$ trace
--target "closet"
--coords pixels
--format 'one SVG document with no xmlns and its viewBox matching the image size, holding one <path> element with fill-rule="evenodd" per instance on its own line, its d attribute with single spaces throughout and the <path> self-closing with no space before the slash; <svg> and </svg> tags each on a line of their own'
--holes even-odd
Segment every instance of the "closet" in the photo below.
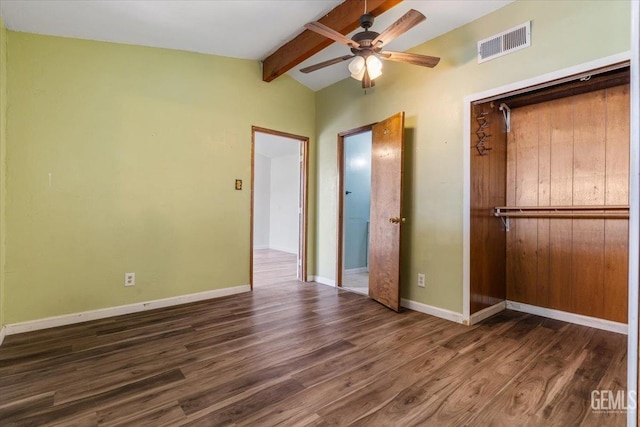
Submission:
<svg viewBox="0 0 640 427">
<path fill-rule="evenodd" d="M 629 132 L 629 68 L 623 64 L 515 93 L 477 102 L 471 108 L 471 135 L 470 310 L 471 314 L 504 301 L 508 301 L 623 323 L 627 323 Z"/>
</svg>

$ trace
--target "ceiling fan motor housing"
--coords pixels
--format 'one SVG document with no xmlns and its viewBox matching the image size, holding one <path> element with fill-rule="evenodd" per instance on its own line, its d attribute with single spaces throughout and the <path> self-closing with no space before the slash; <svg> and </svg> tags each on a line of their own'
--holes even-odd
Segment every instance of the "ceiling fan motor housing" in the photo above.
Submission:
<svg viewBox="0 0 640 427">
<path fill-rule="evenodd" d="M 368 13 L 364 14 L 359 18 L 360 26 L 365 29 L 365 30 L 369 28 L 373 25 L 375 17 L 371 14 Z"/>
<path fill-rule="evenodd" d="M 352 53 L 367 56 L 372 53 L 378 53 L 382 48 L 374 48 L 371 43 L 379 34 L 379 33 L 372 31 L 365 30 L 354 35 L 352 39 L 360 44 L 360 48 L 351 48 Z"/>
</svg>

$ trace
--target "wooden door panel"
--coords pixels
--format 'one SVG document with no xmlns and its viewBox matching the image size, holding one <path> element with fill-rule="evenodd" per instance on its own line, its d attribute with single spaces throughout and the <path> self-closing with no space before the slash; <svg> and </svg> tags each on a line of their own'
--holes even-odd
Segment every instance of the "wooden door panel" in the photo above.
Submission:
<svg viewBox="0 0 640 427">
<path fill-rule="evenodd" d="M 389 222 L 391 218 L 402 218 L 401 208 L 402 204 L 403 158 L 404 130 L 404 113 L 399 113 L 373 126 L 372 130 L 371 199 L 369 278 L 369 294 L 373 299 L 396 311 L 400 310 L 400 240 L 402 223 Z"/>
</svg>

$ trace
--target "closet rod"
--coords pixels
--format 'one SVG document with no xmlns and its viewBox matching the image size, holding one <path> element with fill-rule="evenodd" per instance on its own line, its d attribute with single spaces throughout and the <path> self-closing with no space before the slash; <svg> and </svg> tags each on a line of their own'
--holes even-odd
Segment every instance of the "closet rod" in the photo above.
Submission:
<svg viewBox="0 0 640 427">
<path fill-rule="evenodd" d="M 496 213 L 504 210 L 525 211 L 561 211 L 565 210 L 574 211 L 588 211 L 625 210 L 629 210 L 629 205 L 587 205 L 575 206 L 563 205 L 561 206 L 507 206 L 495 207 Z"/>
<path fill-rule="evenodd" d="M 573 218 L 596 219 L 610 218 L 629 219 L 629 205 L 591 205 L 589 206 L 526 206 L 520 207 L 512 206 L 494 207 L 493 216 L 500 217 L 551 218 Z"/>
<path fill-rule="evenodd" d="M 570 219 L 574 218 L 589 219 L 629 219 L 629 212 L 603 212 L 599 213 L 593 212 L 578 212 L 574 213 L 568 212 L 534 212 L 530 211 L 528 212 L 506 212 L 494 213 L 494 216 L 498 217 L 515 218 L 519 217 L 524 218 L 559 218 Z"/>
</svg>

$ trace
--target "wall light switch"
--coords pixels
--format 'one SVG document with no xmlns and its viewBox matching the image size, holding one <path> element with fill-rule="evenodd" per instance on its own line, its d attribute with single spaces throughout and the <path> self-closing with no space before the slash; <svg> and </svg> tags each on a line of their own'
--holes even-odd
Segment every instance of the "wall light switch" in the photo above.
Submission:
<svg viewBox="0 0 640 427">
<path fill-rule="evenodd" d="M 242 190 L 242 180 L 240 179 L 236 179 L 235 182 L 235 189 L 238 190 Z"/>
</svg>

